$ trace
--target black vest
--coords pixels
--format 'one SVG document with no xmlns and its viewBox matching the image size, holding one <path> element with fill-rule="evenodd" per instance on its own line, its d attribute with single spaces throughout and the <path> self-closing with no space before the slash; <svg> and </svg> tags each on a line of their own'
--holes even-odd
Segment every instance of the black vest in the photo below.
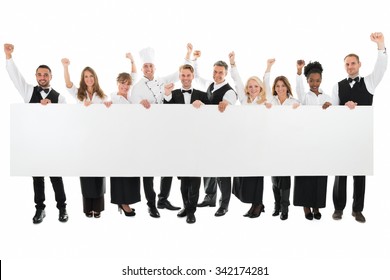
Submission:
<svg viewBox="0 0 390 280">
<path fill-rule="evenodd" d="M 43 99 L 40 92 L 41 90 L 42 89 L 38 86 L 35 86 L 33 92 L 31 99 L 29 102 L 30 103 L 41 103 L 39 102 Z M 59 95 L 60 94 L 53 89 L 51 89 L 51 90 L 47 96 L 46 98 L 50 100 L 53 103 L 58 103 Z"/>
<path fill-rule="evenodd" d="M 218 104 L 222 101 L 225 94 L 228 90 L 232 90 L 234 91 L 232 87 L 228 84 L 226 84 L 217 90 L 213 92 L 212 91 L 214 88 L 214 83 L 213 83 L 208 87 L 207 92 L 207 94 L 211 104 Z"/>
<path fill-rule="evenodd" d="M 350 84 L 346 78 L 338 83 L 339 93 L 340 105 L 344 105 L 346 102 L 351 101 L 355 102 L 359 105 L 364 105 L 368 106 L 372 105 L 373 101 L 373 94 L 369 93 L 366 87 L 364 80 L 364 78 L 360 78 L 360 81 L 355 83 L 352 88 L 351 88 Z"/>
</svg>

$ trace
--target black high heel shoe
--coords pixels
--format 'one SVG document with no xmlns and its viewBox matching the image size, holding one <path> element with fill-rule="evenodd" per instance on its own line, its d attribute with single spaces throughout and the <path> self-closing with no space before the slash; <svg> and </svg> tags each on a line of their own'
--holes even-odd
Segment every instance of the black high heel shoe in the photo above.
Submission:
<svg viewBox="0 0 390 280">
<path fill-rule="evenodd" d="M 255 206 L 253 211 L 251 215 L 248 217 L 252 218 L 256 218 L 260 216 L 261 212 L 265 212 L 264 208 L 265 210 L 265 208 L 263 204 L 262 204 Z"/>
<path fill-rule="evenodd" d="M 242 216 L 246 217 L 250 217 L 252 214 L 255 207 L 255 206 L 253 203 L 250 209 L 249 209 L 247 213 Z"/>
<path fill-rule="evenodd" d="M 118 210 L 122 215 L 122 211 L 124 212 L 125 216 L 135 216 L 135 214 L 136 216 L 135 209 L 130 208 L 133 210 L 130 212 L 125 211 L 122 205 L 118 205 Z"/>
<path fill-rule="evenodd" d="M 312 213 L 310 208 L 306 207 L 304 207 L 304 210 L 305 218 L 309 220 L 313 220 L 313 213 Z"/>
</svg>

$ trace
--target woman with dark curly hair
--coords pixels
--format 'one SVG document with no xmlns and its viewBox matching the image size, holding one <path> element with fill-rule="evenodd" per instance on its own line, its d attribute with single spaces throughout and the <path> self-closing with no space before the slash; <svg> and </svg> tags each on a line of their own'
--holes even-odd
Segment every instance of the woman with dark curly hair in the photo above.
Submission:
<svg viewBox="0 0 390 280">
<path fill-rule="evenodd" d="M 319 212 L 319 208 L 324 208 L 326 204 L 327 176 L 295 176 L 294 181 L 294 191 L 293 204 L 296 206 L 303 206 L 303 208 L 306 219 L 310 220 L 317 219 L 317 220 L 321 219 L 321 213 Z M 321 64 L 316 61 L 310 63 L 304 67 L 305 62 L 302 60 L 297 60 L 297 73 L 296 90 L 300 101 L 302 105 L 309 105 L 320 106 L 324 109 L 328 108 L 331 104 L 331 97 L 323 93 L 320 87 L 322 80 L 322 75 L 323 69 Z M 304 90 L 302 75 L 303 66 L 305 76 L 310 89 L 308 92 Z"/>
</svg>

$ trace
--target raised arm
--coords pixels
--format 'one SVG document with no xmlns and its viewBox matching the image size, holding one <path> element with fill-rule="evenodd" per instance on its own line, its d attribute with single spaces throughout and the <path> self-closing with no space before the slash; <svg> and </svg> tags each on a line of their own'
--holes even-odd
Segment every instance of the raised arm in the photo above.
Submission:
<svg viewBox="0 0 390 280">
<path fill-rule="evenodd" d="M 136 65 L 134 61 L 134 59 L 131 53 L 129 52 L 127 53 L 126 54 L 126 58 L 130 60 L 131 66 L 131 72 L 132 84 L 134 84 L 137 79 L 137 72 Z"/>
<path fill-rule="evenodd" d="M 271 89 L 270 80 L 270 75 L 271 69 L 274 64 L 276 60 L 273 58 L 271 58 L 267 60 L 267 66 L 265 71 L 263 80 L 266 90 L 266 97 L 268 102 L 271 102 L 273 98 L 272 87 Z"/>
<path fill-rule="evenodd" d="M 230 71 L 232 79 L 233 79 L 240 103 L 243 104 L 246 97 L 245 92 L 245 87 L 243 82 L 238 71 L 235 60 L 235 55 L 234 51 L 230 53 L 229 54 L 229 60 L 231 67 Z"/>
<path fill-rule="evenodd" d="M 368 91 L 372 94 L 374 93 L 375 89 L 381 81 L 387 68 L 387 62 L 388 60 L 386 51 L 385 46 L 383 33 L 377 32 L 376 33 L 372 33 L 370 36 L 371 41 L 375 42 L 377 44 L 378 52 L 377 60 L 375 64 L 373 72 L 369 75 L 365 77 L 365 81 L 367 88 Z"/>
<path fill-rule="evenodd" d="M 296 89 L 299 101 L 303 104 L 304 104 L 305 94 L 304 84 L 303 83 L 302 70 L 305 65 L 305 61 L 303 60 L 297 60 L 296 66 L 297 70 L 296 83 Z"/>
<path fill-rule="evenodd" d="M 10 78 L 17 90 L 24 100 L 24 102 L 28 103 L 30 101 L 33 91 L 34 86 L 30 84 L 27 83 L 22 75 L 19 71 L 14 62 L 12 58 L 12 54 L 14 50 L 14 45 L 12 44 L 8 43 L 4 44 L 4 50 L 6 58 L 6 69 L 8 73 Z"/>
<path fill-rule="evenodd" d="M 64 69 L 64 77 L 67 89 L 68 88 L 72 88 L 73 84 L 70 79 L 69 69 L 68 69 L 70 64 L 70 60 L 67 58 L 60 59 Z"/>
<path fill-rule="evenodd" d="M 169 75 L 162 77 L 159 79 L 165 83 L 174 83 L 178 81 L 179 81 L 179 72 L 178 70 L 173 73 Z M 187 49 L 184 61 L 184 64 L 192 64 L 190 58 L 190 57 L 192 50 L 192 44 L 190 43 L 188 43 L 186 47 L 188 47 L 185 49 Z"/>
</svg>

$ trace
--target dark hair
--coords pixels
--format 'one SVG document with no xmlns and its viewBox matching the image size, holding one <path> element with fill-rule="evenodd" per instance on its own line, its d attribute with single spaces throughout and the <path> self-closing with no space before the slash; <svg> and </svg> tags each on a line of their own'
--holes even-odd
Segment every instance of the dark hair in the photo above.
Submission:
<svg viewBox="0 0 390 280">
<path fill-rule="evenodd" d="M 227 72 L 228 70 L 228 66 L 226 62 L 222 61 L 218 61 L 214 63 L 214 66 L 220 66 L 224 67 Z"/>
<path fill-rule="evenodd" d="M 36 70 L 36 73 L 40 67 L 41 68 L 48 69 L 51 75 L 51 70 L 49 66 L 45 65 L 39 65 Z"/>
<path fill-rule="evenodd" d="M 323 69 L 321 64 L 317 61 L 313 61 L 315 62 L 309 62 L 309 64 L 304 67 L 304 74 L 307 79 L 311 73 L 317 73 L 321 75 L 322 76 Z"/>
</svg>

